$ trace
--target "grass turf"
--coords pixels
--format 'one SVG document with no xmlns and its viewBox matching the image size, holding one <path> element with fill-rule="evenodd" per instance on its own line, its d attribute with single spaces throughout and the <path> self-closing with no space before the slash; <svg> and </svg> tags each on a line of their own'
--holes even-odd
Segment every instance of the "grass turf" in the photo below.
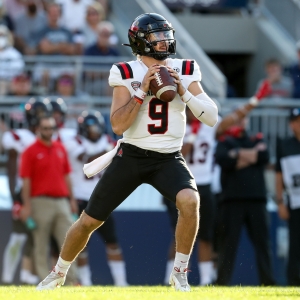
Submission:
<svg viewBox="0 0 300 300">
<path fill-rule="evenodd" d="M 208 287 L 192 287 L 192 291 L 189 293 L 176 292 L 169 287 L 155 286 L 132 286 L 124 288 L 112 287 L 100 287 L 96 286 L 90 287 L 64 287 L 51 291 L 36 291 L 35 287 L 21 286 L 9 286 L 4 287 L 0 287 L 0 299 L 19 300 L 56 300 L 60 299 L 67 300 L 75 300 L 79 299 L 86 300 L 127 300 L 131 299 L 136 300 L 144 300 L 157 299 L 167 300 L 194 299 L 209 300 L 214 299 L 231 300 L 240 299 L 244 300 L 265 299 L 300 299 L 300 288 L 294 287 L 291 288 L 283 287 L 216 287 L 212 286 Z"/>
</svg>

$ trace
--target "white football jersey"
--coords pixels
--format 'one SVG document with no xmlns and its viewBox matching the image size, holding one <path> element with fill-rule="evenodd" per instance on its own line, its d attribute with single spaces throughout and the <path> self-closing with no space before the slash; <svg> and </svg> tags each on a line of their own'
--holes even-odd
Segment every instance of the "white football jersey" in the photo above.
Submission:
<svg viewBox="0 0 300 300">
<path fill-rule="evenodd" d="M 84 200 L 88 201 L 90 196 L 96 185 L 103 173 L 101 172 L 94 176 L 89 179 L 83 172 L 83 163 L 77 159 L 80 154 L 84 153 L 88 155 L 94 155 L 101 152 L 106 151 L 110 151 L 114 147 L 110 141 L 109 137 L 107 135 L 103 134 L 97 142 L 93 142 L 81 136 L 77 136 L 70 139 L 64 144 L 67 150 L 72 169 L 71 177 L 73 188 L 74 197 L 79 200 Z"/>
<path fill-rule="evenodd" d="M 178 94 L 172 102 L 167 103 L 158 99 L 149 91 L 143 102 L 135 120 L 131 126 L 123 133 L 124 142 L 129 143 L 144 149 L 151 150 L 163 153 L 169 153 L 177 151 L 181 149 L 184 133 L 185 135 L 186 117 L 185 112 L 186 104 L 180 98 Z M 132 97 L 140 86 L 147 71 L 148 67 L 140 60 L 124 62 L 113 65 L 110 71 L 109 82 L 110 86 L 125 86 L 129 91 Z M 184 60 L 167 58 L 166 64 L 178 72 L 183 85 L 186 89 L 193 81 L 201 81 L 201 73 L 198 64 L 192 60 Z"/>
<path fill-rule="evenodd" d="M 36 141 L 36 136 L 30 130 L 26 129 L 16 129 L 14 130 L 6 131 L 3 135 L 2 140 L 2 144 L 4 149 L 8 151 L 9 150 L 14 149 L 18 154 L 17 163 L 17 167 L 19 170 L 20 160 L 20 156 L 24 151 L 24 150 Z M 21 184 L 22 180 L 21 179 L 17 174 L 16 191 L 20 189 L 21 188 Z"/>
<path fill-rule="evenodd" d="M 187 163 L 190 170 L 194 176 L 197 185 L 204 185 L 211 184 L 213 179 L 214 159 L 216 144 L 215 136 L 218 125 L 216 124 L 213 128 L 203 123 L 201 123 L 198 133 L 191 152 L 186 158 Z M 191 126 L 187 125 L 186 136 L 191 132 Z M 220 116 L 218 122 L 220 122 Z"/>
<path fill-rule="evenodd" d="M 53 135 L 52 139 L 56 141 L 60 141 L 63 144 L 67 143 L 68 140 L 75 138 L 75 137 L 77 134 L 77 133 L 76 129 L 72 128 L 68 128 L 62 127 L 64 128 L 59 128 Z"/>
</svg>

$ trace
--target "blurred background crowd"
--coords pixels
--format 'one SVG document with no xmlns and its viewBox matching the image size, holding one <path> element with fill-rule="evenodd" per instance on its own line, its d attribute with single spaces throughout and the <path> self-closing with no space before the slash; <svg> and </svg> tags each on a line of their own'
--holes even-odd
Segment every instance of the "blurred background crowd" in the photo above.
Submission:
<svg viewBox="0 0 300 300">
<path fill-rule="evenodd" d="M 287 164 L 285 158 L 300 155 L 300 41 L 299 23 L 300 17 L 300 1 L 287 0 L 284 5 L 278 0 L 211 0 L 201 1 L 167 0 L 148 3 L 135 0 L 122 1 L 112 0 L 0 0 L 0 140 L 0 196 L 2 213 L 12 210 L 13 218 L 7 220 L 10 231 L 2 234 L 0 252 L 2 256 L 2 284 L 19 283 L 34 284 L 45 275 L 45 271 L 57 257 L 65 228 L 59 235 L 55 229 L 47 232 L 47 242 L 41 245 L 41 227 L 37 217 L 22 219 L 20 213 L 22 202 L 20 198 L 19 167 L 21 154 L 35 139 L 37 134 L 62 143 L 67 151 L 71 171 L 67 197 L 73 202 L 67 214 L 70 222 L 74 221 L 88 199 L 83 197 L 81 187 L 85 188 L 85 181 L 75 172 L 79 161 L 81 165 L 110 150 L 119 138 L 112 132 L 109 117 L 112 90 L 108 83 L 108 74 L 113 63 L 133 59 L 129 49 L 120 45 L 127 42 L 127 31 L 135 16 L 145 12 L 154 11 L 165 16 L 175 26 L 177 43 L 177 57 L 196 59 L 202 72 L 204 90 L 215 99 L 219 106 L 220 120 L 212 131 L 188 114 L 187 132 L 182 150 L 196 178 L 199 190 L 204 199 L 199 238 L 194 284 L 255 284 L 272 285 L 279 284 L 300 285 L 300 238 L 298 233 L 299 187 L 299 159 Z M 164 273 L 168 274 L 174 254 L 172 238 L 178 212 L 152 190 L 147 190 L 147 200 L 137 199 L 145 195 L 143 190 L 129 200 L 123 211 L 145 211 L 163 213 L 163 222 L 169 229 L 164 251 L 165 262 L 160 262 L 161 273 L 158 279 L 136 280 L 128 266 L 134 260 L 126 250 L 128 239 L 116 224 L 123 224 L 122 216 L 110 221 L 106 229 L 99 233 L 105 244 L 106 257 L 114 284 L 124 286 L 128 284 L 166 284 Z M 239 271 L 234 271 L 242 232 L 245 225 L 254 249 L 258 279 L 248 282 Z M 78 282 L 84 286 L 99 282 L 92 277 L 91 268 L 97 264 L 97 255 L 88 259 L 87 251 L 78 258 L 77 267 L 71 275 L 70 283 Z M 55 127 L 40 117 L 49 114 L 56 120 Z M 253 94 L 263 101 L 253 104 L 249 99 Z M 97 177 L 88 184 L 91 193 Z M 20 276 L 15 274 L 22 260 Z M 162 230 L 160 239 L 164 239 L 166 232 Z M 151 228 L 143 230 L 146 237 Z M 293 184 L 288 178 L 293 176 Z"/>
</svg>

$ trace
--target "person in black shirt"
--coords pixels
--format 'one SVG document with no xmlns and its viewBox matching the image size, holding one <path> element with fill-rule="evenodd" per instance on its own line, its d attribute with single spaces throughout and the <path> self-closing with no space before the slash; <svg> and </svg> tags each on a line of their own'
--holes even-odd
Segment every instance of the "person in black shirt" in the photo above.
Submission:
<svg viewBox="0 0 300 300">
<path fill-rule="evenodd" d="M 230 128 L 227 134 L 218 144 L 216 151 L 216 161 L 221 167 L 221 180 L 223 195 L 223 201 L 221 205 L 221 227 L 220 225 L 218 276 L 216 284 L 221 285 L 229 285 L 234 266 L 234 263 L 242 227 L 245 223 L 250 238 L 255 249 L 257 264 L 259 275 L 260 283 L 264 285 L 274 285 L 272 273 L 270 251 L 268 222 L 266 206 L 266 190 L 264 178 L 264 168 L 269 160 L 269 154 L 265 143 L 262 138 L 262 133 L 250 138 L 246 131 L 246 118 L 243 118 L 238 124 Z"/>
<path fill-rule="evenodd" d="M 279 217 L 284 220 L 288 220 L 289 226 L 289 251 L 287 269 L 287 277 L 288 285 L 296 286 L 300 286 L 300 204 L 300 108 L 293 108 L 290 112 L 290 121 L 289 123 L 294 136 L 278 141 L 277 153 L 276 174 L 276 193 Z M 284 190 L 287 192 L 288 204 L 284 202 L 283 195 Z"/>
</svg>

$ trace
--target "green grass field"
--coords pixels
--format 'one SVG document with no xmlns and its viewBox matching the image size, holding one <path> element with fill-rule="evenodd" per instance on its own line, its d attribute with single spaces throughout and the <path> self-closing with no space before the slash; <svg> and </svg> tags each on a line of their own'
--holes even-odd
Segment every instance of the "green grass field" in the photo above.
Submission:
<svg viewBox="0 0 300 300">
<path fill-rule="evenodd" d="M 208 299 L 214 299 L 231 300 L 240 299 L 244 300 L 265 299 L 300 299 L 300 288 L 268 287 L 212 287 L 193 287 L 192 292 L 188 293 L 176 292 L 169 287 L 164 287 L 158 286 L 154 287 L 140 286 L 133 286 L 124 288 L 110 287 L 65 287 L 52 291 L 36 291 L 34 287 L 20 286 L 12 286 L 8 287 L 0 287 L 0 300 L 36 300 L 40 299 L 55 300 L 75 300 L 79 299 L 86 300 L 127 300 L 131 299 L 136 300 L 145 300 L 156 299 L 169 300 L 174 299 L 178 300 L 199 299 L 203 300 Z"/>
</svg>

